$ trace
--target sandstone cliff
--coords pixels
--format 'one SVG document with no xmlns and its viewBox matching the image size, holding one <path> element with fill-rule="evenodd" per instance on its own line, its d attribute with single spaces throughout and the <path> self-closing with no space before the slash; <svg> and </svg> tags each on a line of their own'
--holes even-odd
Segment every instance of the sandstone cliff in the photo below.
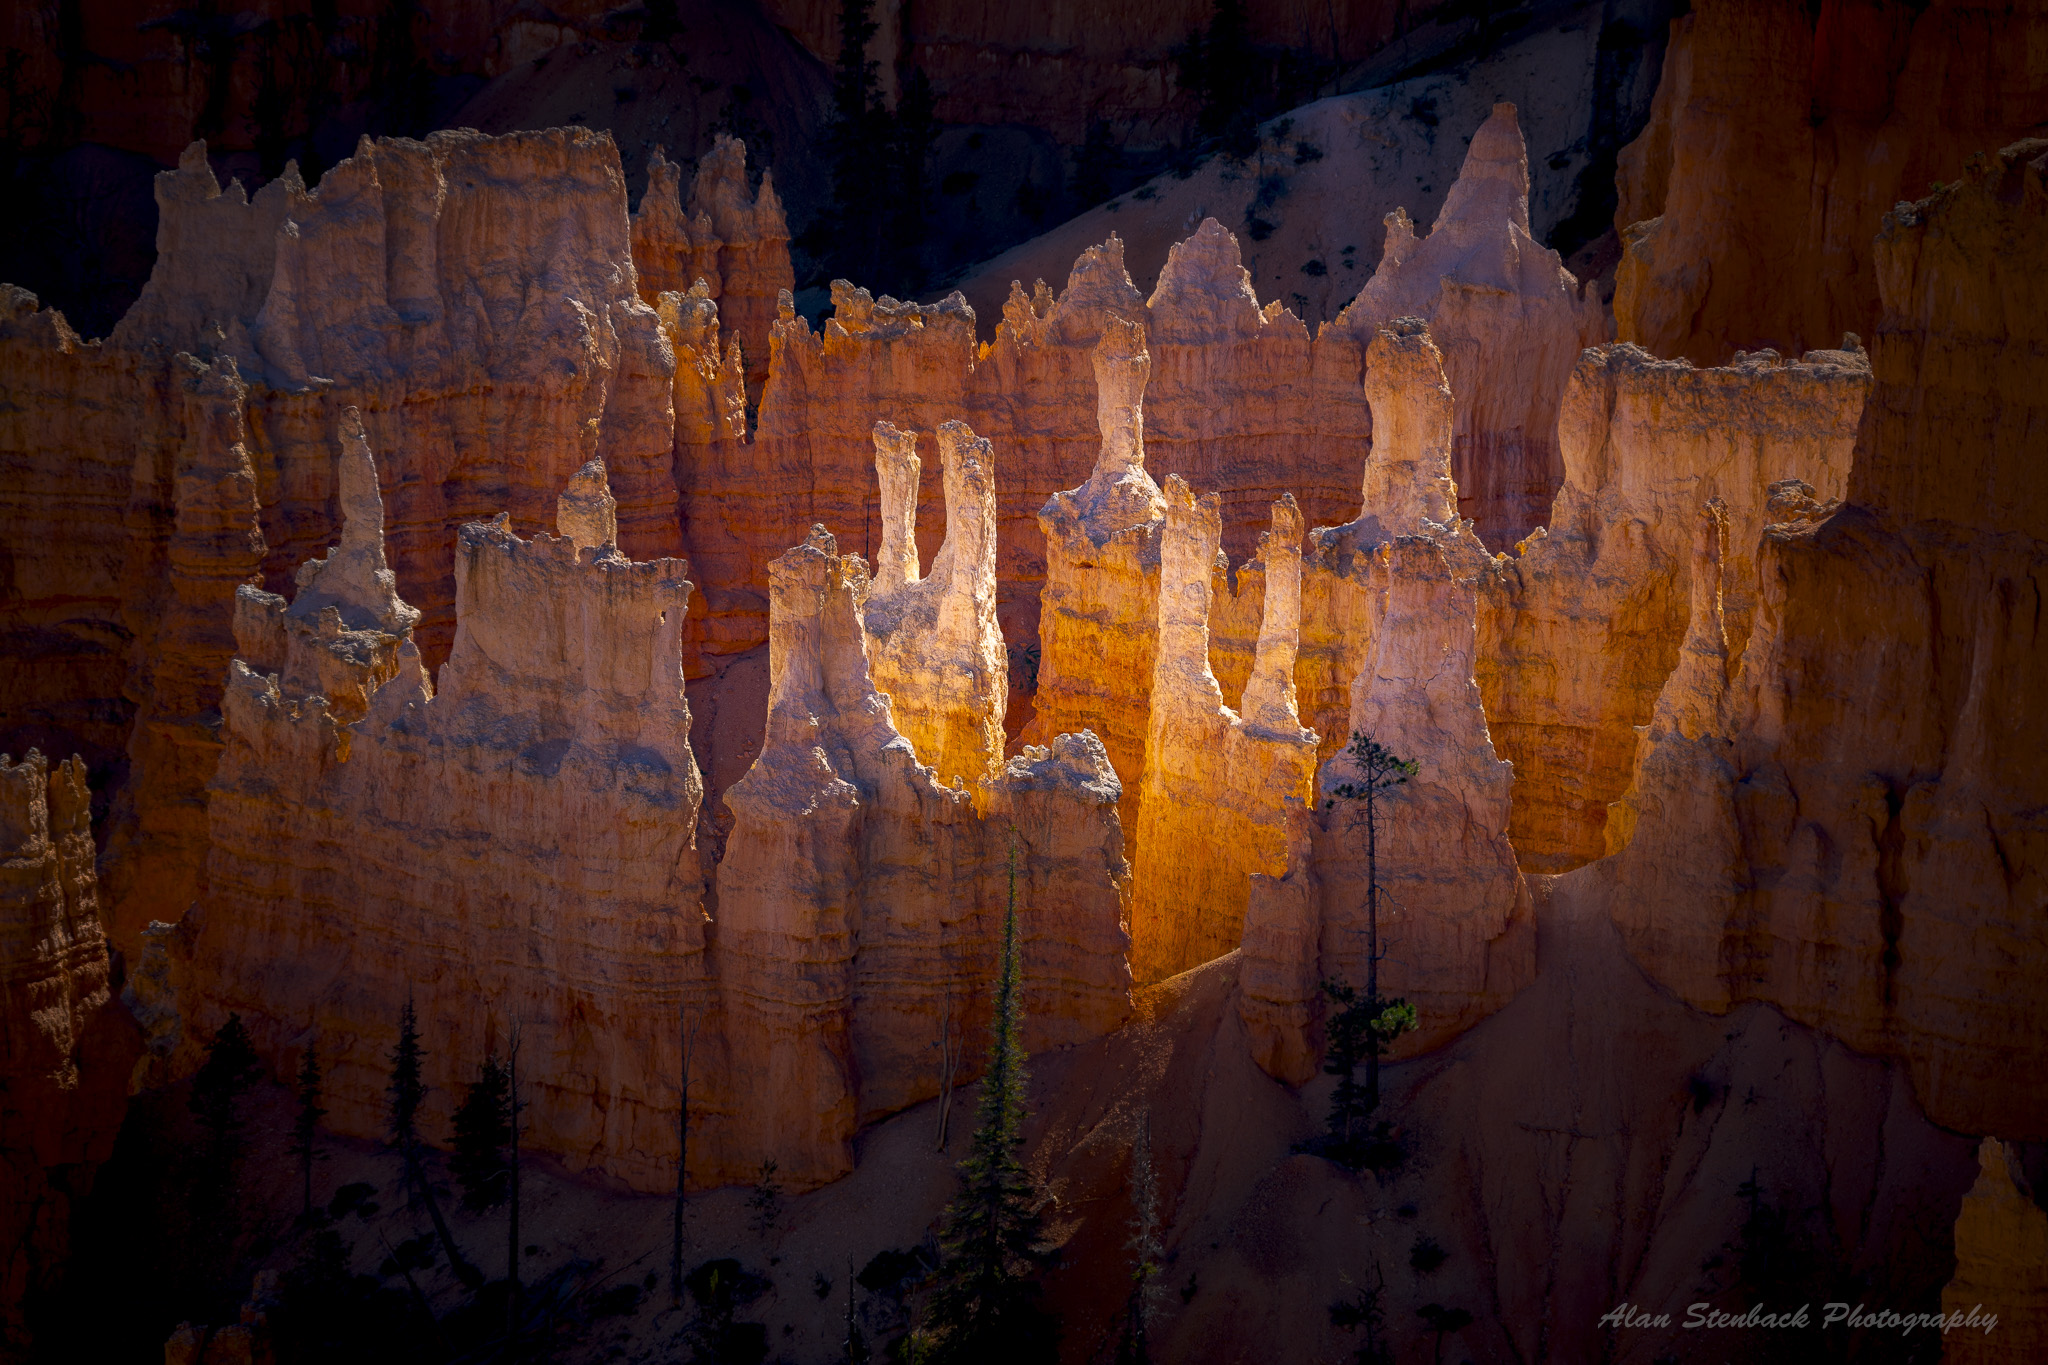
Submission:
<svg viewBox="0 0 2048 1365">
<path fill-rule="evenodd" d="M 1687 577 L 1694 518 L 1703 502 L 1719 501 L 1728 523 L 1728 552 L 1719 572 L 1731 657 L 1739 658 L 1750 635 L 1757 596 L 1757 539 L 1765 523 L 1783 519 L 1792 499 L 1838 500 L 1846 487 L 1851 448 L 1870 382 L 1868 358 L 1854 344 L 1850 350 L 1811 352 L 1791 364 L 1766 351 L 1714 370 L 1659 360 L 1628 344 L 1590 349 L 1578 359 L 1565 394 L 1558 428 L 1567 474 L 1548 525 L 1484 577 L 1479 678 L 1493 736 L 1518 774 L 1511 831 L 1524 868 L 1563 871 L 1606 853 L 1607 808 L 1626 786 L 1640 726 L 1648 724 L 1657 695 L 1678 660 L 1688 621 Z"/>
<path fill-rule="evenodd" d="M 2035 1 L 1993 9 L 1945 0 L 1903 11 L 1864 5 L 1805 6 L 1792 0 L 1703 0 L 1675 21 L 1649 125 L 1621 155 L 1615 223 L 1627 242 L 1613 303 L 1618 336 L 1664 356 L 1722 365 L 1734 351 L 1770 347 L 1789 354 L 1832 344 L 1845 331 L 1870 332 L 1881 315 L 1880 261 L 1871 246 L 1888 208 L 1954 181 L 1974 155 L 2039 130 L 2048 117 L 2048 68 L 2037 55 L 2048 31 L 2048 7 Z"/>
<path fill-rule="evenodd" d="M 1528 156 L 1513 104 L 1501 104 L 1476 132 L 1455 183 L 1427 236 L 1418 239 L 1405 210 L 1388 215 L 1386 247 L 1372 278 L 1332 325 L 1365 341 L 1395 316 L 1425 318 L 1443 353 L 1457 412 L 1452 462 L 1461 516 L 1472 520 L 1489 546 L 1507 548 L 1550 519 L 1550 503 L 1565 475 L 1555 438 L 1558 407 L 1574 355 L 1607 336 L 1598 300 L 1584 296 L 1558 256 L 1530 236 Z"/>
<path fill-rule="evenodd" d="M 224 751 L 212 788 L 207 892 L 196 917 L 182 1002 L 187 1046 L 235 1009 L 281 1074 L 298 1048 L 316 1039 L 328 1069 L 329 1123 L 363 1137 L 382 1132 L 387 1057 L 403 1004 L 414 1000 L 429 1047 L 427 1077 L 443 1107 L 484 1056 L 520 1030 L 532 1142 L 572 1163 L 640 1182 L 672 1179 L 680 1006 L 707 1009 L 700 882 L 691 842 L 702 787 L 689 745 L 679 644 L 689 587 L 678 560 L 629 561 L 608 543 L 602 468 L 583 470 L 559 508 L 564 537 L 518 538 L 504 519 L 463 529 L 457 561 L 458 629 L 449 662 L 430 683 L 383 557 L 377 474 L 347 412 L 340 481 L 347 523 L 340 546 L 302 570 L 294 601 L 245 588 L 237 604 L 238 651 L 224 702 Z"/>
<path fill-rule="evenodd" d="M 1687 694 L 1671 725 L 1653 726 L 1632 806 L 1633 836 L 1620 856 L 1573 875 L 1613 879 L 1613 915 L 1644 968 L 1702 1009 L 1760 998 L 1863 1049 L 1902 1057 L 1931 1118 L 1967 1132 L 2032 1136 L 2041 1130 L 2040 1060 L 2048 1042 L 2026 1000 L 2047 951 L 2034 910 L 2040 899 L 2043 719 L 2019 699 L 2039 695 L 2048 658 L 2037 614 L 2048 512 L 2022 436 L 2041 420 L 2044 303 L 2036 261 L 2048 247 L 2048 143 L 2032 140 L 1985 159 L 1958 185 L 1888 216 L 1876 249 L 1887 314 L 1871 348 L 1874 381 L 1840 507 L 1789 496 L 1760 536 L 1755 624 L 1732 678 L 1688 666 L 1674 680 Z"/>
</svg>

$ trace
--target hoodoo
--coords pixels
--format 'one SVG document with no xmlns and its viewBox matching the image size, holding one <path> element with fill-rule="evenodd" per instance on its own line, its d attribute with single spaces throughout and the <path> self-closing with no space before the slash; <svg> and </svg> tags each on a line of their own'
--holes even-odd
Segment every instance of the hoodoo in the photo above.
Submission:
<svg viewBox="0 0 2048 1365">
<path fill-rule="evenodd" d="M 2031 1363 L 2048 1331 L 2048 465 L 2048 10 L 1741 1 L 1527 8 L 1186 5 L 1035 13 L 1025 38 L 957 5 L 678 4 L 358 19 L 257 8 L 231 22 L 145 0 L 135 13 L 23 6 L 8 71 L 10 194 L 0 285 L 0 1360 L 360 1360 L 1166 1362 L 1932 1358 Z"/>
</svg>

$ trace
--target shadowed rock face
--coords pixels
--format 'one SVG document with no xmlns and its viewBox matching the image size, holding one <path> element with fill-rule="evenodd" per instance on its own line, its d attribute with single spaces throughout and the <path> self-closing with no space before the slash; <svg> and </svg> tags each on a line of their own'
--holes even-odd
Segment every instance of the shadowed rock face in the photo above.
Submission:
<svg viewBox="0 0 2048 1365">
<path fill-rule="evenodd" d="M 2047 947 L 2039 931 L 2042 786 L 2043 717 L 2016 699 L 2040 695 L 2048 654 L 2038 611 L 2048 509 L 2021 434 L 2038 426 L 2044 393 L 2041 279 L 2012 267 L 2048 250 L 2048 142 L 2009 147 L 1940 195 L 1889 214 L 1876 248 L 1887 313 L 1870 352 L 1873 383 L 1840 507 L 1815 506 L 1802 493 L 1778 499 L 1757 546 L 1757 600 L 1748 643 L 1732 672 L 1681 665 L 1669 721 L 1662 700 L 1625 809 L 1634 831 L 1620 855 L 1574 875 L 1613 878 L 1615 919 L 1644 968 L 1702 1009 L 1760 998 L 1858 1047 L 1904 1058 L 1930 1117 L 1969 1133 L 2034 1134 L 2040 1127 L 2039 1058 L 2048 1040 L 2027 1000 Z"/>
<path fill-rule="evenodd" d="M 1758 537 L 1769 522 L 1816 515 L 1845 492 L 1856 429 L 1870 385 L 1868 357 L 1852 341 L 1850 350 L 1812 352 L 1789 364 L 1767 351 L 1715 370 L 1659 360 L 1630 345 L 1588 349 L 1574 368 L 1558 421 L 1567 474 L 1549 525 L 1483 577 L 1478 673 L 1493 737 L 1518 775 L 1510 830 L 1524 868 L 1560 872 L 1610 852 L 1608 808 L 1626 786 L 1638 739 L 1686 637 L 1692 528 L 1703 503 L 1718 501 L 1729 526 L 1720 590 L 1731 656 L 1739 657 L 1751 635 L 1758 594 Z"/>
<path fill-rule="evenodd" d="M 100 918 L 85 763 L 76 757 L 52 764 L 32 749 L 19 762 L 0 754 L 0 1135 L 0 1332 L 0 1344 L 11 1353 L 26 1351 L 29 1341 L 23 1314 L 30 1299 L 55 1288 L 68 1256 L 72 1200 L 90 1189 L 93 1170 L 111 1155 L 126 1101 L 129 1072 L 135 1058 L 133 1031 L 119 1007 L 109 1005 L 109 957 Z"/>
<path fill-rule="evenodd" d="M 1834 344 L 1845 330 L 1869 334 L 1887 309 L 1874 239 L 1889 208 L 1964 175 L 1972 160 L 2018 137 L 2038 134 L 2048 117 L 2048 69 L 2037 57 L 2048 30 L 2048 6 L 2033 2 L 1993 8 L 1940 0 L 1901 13 L 1882 6 L 1842 5 L 1818 9 L 1789 0 L 1703 0 L 1671 24 L 1671 41 L 1649 124 L 1620 157 L 1615 224 L 1626 244 L 1613 303 L 1618 336 L 1660 355 L 1720 366 L 1736 351 L 1772 348 L 1789 355 Z"/>
</svg>

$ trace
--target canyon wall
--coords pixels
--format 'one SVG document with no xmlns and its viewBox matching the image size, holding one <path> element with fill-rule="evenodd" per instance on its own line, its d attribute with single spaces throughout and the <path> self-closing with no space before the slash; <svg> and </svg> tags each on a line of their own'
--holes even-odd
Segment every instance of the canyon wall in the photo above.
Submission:
<svg viewBox="0 0 2048 1365">
<path fill-rule="evenodd" d="M 2028 703 L 2048 682 L 2048 640 L 2040 624 L 2048 506 L 2028 442 L 2043 420 L 2048 308 L 2037 263 L 2048 255 L 2048 142 L 2028 140 L 1982 160 L 1962 181 L 1887 216 L 1875 253 L 1886 312 L 1870 349 L 1872 381 L 1842 504 L 1829 507 L 1789 489 L 1757 542 L 1755 619 L 1738 663 L 1719 668 L 1689 643 L 1669 721 L 1652 725 L 1622 826 L 1631 833 L 1620 855 L 1571 875 L 1611 879 L 1613 916 L 1644 969 L 1701 1009 L 1763 999 L 1862 1050 L 1903 1058 L 1930 1118 L 1961 1131 L 2030 1139 L 2042 1134 L 2041 1060 L 2048 1044 L 2029 996 L 2047 950 L 2035 920 L 2042 893 L 2044 721 Z"/>
<path fill-rule="evenodd" d="M 1871 246 L 1887 210 L 1962 176 L 1973 159 L 2048 124 L 2048 67 L 2038 55 L 2048 36 L 2048 6 L 2037 1 L 1997 7 L 1947 0 L 1907 8 L 1841 0 L 1810 6 L 1793 0 L 1702 0 L 1675 21 L 1649 124 L 1620 157 L 1615 224 L 1626 244 L 1614 301 L 1617 335 L 1661 356 L 1720 366 L 1736 351 L 1772 348 L 1789 355 L 1834 344 L 1845 330 L 1869 334 L 1882 314 L 1879 255 Z"/>
</svg>

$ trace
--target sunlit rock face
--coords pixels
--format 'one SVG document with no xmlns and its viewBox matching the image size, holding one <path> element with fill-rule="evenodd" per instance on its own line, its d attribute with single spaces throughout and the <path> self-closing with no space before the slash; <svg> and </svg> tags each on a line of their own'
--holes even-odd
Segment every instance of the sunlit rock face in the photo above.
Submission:
<svg viewBox="0 0 2048 1365">
<path fill-rule="evenodd" d="M 716 1120 L 727 1179 L 739 1179 L 769 1155 L 798 1183 L 821 1183 L 852 1169 L 852 1136 L 861 1123 L 940 1093 L 946 1037 L 965 1039 L 966 1057 L 981 1057 L 1003 915 L 1014 886 L 1023 950 L 1027 1039 L 1033 1047 L 1076 1042 L 1114 1029 L 1128 1013 L 1127 871 L 1115 806 L 1121 789 L 1100 743 L 1091 735 L 1059 735 L 1049 749 L 1029 747 L 976 790 L 942 784 L 893 724 L 890 698 L 875 689 L 861 616 L 873 586 L 859 556 L 839 556 L 833 537 L 819 528 L 771 565 L 771 689 L 767 735 L 760 758 L 724 796 L 735 820 L 719 870 L 713 956 L 724 999 L 723 1034 L 734 1087 L 748 1098 Z"/>
<path fill-rule="evenodd" d="M 1501 104 L 1475 134 L 1458 177 L 1428 234 L 1419 238 L 1405 210 L 1388 216 L 1386 247 L 1373 277 L 1331 326 L 1366 340 L 1389 321 L 1402 315 L 1424 318 L 1441 349 L 1455 404 L 1453 461 L 1460 516 L 1473 520 L 1487 545 L 1506 549 L 1549 520 L 1551 500 L 1566 476 L 1556 437 L 1558 406 L 1578 350 L 1607 338 L 1606 323 L 1597 299 L 1585 296 L 1558 256 L 1529 235 L 1527 151 L 1512 104 Z"/>
<path fill-rule="evenodd" d="M 384 1131 L 389 1055 L 406 1002 L 418 1007 L 437 1109 L 450 1105 L 486 1053 L 504 1054 L 517 1030 L 535 1146 L 632 1182 L 672 1179 L 680 1007 L 708 1013 L 701 883 L 690 843 L 702 787 L 689 745 L 679 641 L 689 589 L 679 560 L 630 561 L 604 539 L 612 499 L 599 464 L 581 469 L 558 504 L 563 536 L 517 537 L 504 519 L 465 527 L 460 544 L 458 630 L 450 660 L 431 684 L 384 558 L 374 458 L 350 411 L 339 462 L 345 525 L 340 545 L 302 568 L 292 601 L 244 587 L 236 607 L 237 650 L 223 706 L 223 755 L 212 786 L 207 884 L 180 965 L 187 1049 L 238 1010 L 281 1075 L 303 1047 L 317 1043 L 327 1072 L 329 1123 L 366 1138 Z"/>
<path fill-rule="evenodd" d="M 1787 507 L 1841 498 L 1870 380 L 1869 359 L 1852 341 L 1852 349 L 1811 352 L 1792 363 L 1766 351 L 1711 370 L 1654 358 L 1632 345 L 1596 347 L 1580 355 L 1565 393 L 1558 428 L 1568 474 L 1547 527 L 1484 575 L 1479 678 L 1496 744 L 1517 769 L 1512 835 L 1525 869 L 1563 871 L 1606 853 L 1607 808 L 1626 786 L 1637 739 L 1686 636 L 1692 525 L 1705 501 L 1719 501 L 1729 529 L 1720 582 L 1730 653 L 1739 658 L 1750 636 L 1758 596 L 1757 541 L 1765 525 L 1788 517 Z"/>
<path fill-rule="evenodd" d="M 1479 575 L 1488 558 L 1455 513 L 1457 490 L 1450 473 L 1451 399 L 1440 354 L 1420 319 L 1399 319 L 1377 333 L 1368 356 L 1376 443 L 1365 481 L 1365 509 L 1351 525 L 1318 531 L 1307 584 L 1317 585 L 1325 638 L 1358 642 L 1324 657 L 1316 676 L 1325 690 L 1342 678 L 1348 705 L 1334 724 L 1315 713 L 1325 759 L 1308 803 L 1290 803 L 1286 868 L 1280 875 L 1253 875 L 1244 923 L 1241 1013 L 1256 1061 L 1270 1073 L 1297 1085 L 1315 1073 L 1324 981 L 1365 987 L 1368 961 L 1367 892 L 1376 862 L 1385 941 L 1400 944 L 1378 964 L 1381 993 L 1415 1001 L 1423 1026 L 1404 1046 L 1433 1047 L 1506 1003 L 1534 974 L 1534 928 L 1528 894 L 1507 836 L 1513 769 L 1495 755 L 1476 678 Z M 1337 791 L 1357 776 L 1351 759 L 1340 752 L 1354 735 L 1368 736 L 1419 769 L 1385 798 L 1382 827 L 1370 848 L 1359 809 Z"/>
<path fill-rule="evenodd" d="M 914 435 L 880 422 L 875 428 L 876 468 L 883 501 L 883 541 L 862 617 L 874 685 L 889 695 L 895 726 L 943 784 L 973 786 L 1001 766 L 1005 741 L 1004 714 L 1009 689 L 1006 651 L 997 620 L 997 499 L 995 455 L 990 443 L 957 420 L 940 425 L 938 439 L 947 512 L 945 541 L 925 573 L 919 564 L 914 533 L 920 467 Z"/>
<path fill-rule="evenodd" d="M 1080 487 L 1053 495 L 1038 514 L 1046 546 L 1046 578 L 1041 602 L 1037 690 L 1027 738 L 1040 740 L 1060 732 L 1088 730 L 1100 738 L 1123 785 L 1125 830 L 1135 828 L 1142 785 L 1152 679 L 1157 651 L 1160 540 L 1165 524 L 1165 498 L 1145 466 L 1143 397 L 1152 362 L 1141 326 L 1114 321 L 1094 351 L 1100 446 L 1092 474 Z"/>
<path fill-rule="evenodd" d="M 2048 1041 L 2030 998 L 2048 953 L 2037 919 L 2042 887 L 2044 719 L 2026 700 L 2042 693 L 2048 648 L 2033 602 L 2043 595 L 2048 488 L 2022 434 L 2038 428 L 2047 387 L 2040 273 L 2019 265 L 2048 251 L 2048 142 L 2010 147 L 1937 196 L 1889 214 L 1875 248 L 1887 312 L 1871 346 L 1872 385 L 1841 504 L 1816 504 L 1800 489 L 1781 489 L 1756 547 L 1757 605 L 1741 659 L 1721 673 L 1693 637 L 1647 735 L 1635 785 L 1610 826 L 1627 839 L 1618 855 L 1579 874 L 1613 878 L 1613 916 L 1644 969 L 1702 1009 L 1760 998 L 1858 1048 L 1904 1059 L 1930 1117 L 1966 1133 L 2037 1133 L 2040 1060 Z"/>
<path fill-rule="evenodd" d="M 1132 971 L 1141 983 L 1167 978 L 1236 949 L 1242 936 L 1244 905 L 1251 873 L 1279 874 L 1286 869 L 1286 806 L 1309 801 L 1316 761 L 1315 735 L 1301 727 L 1295 709 L 1293 667 L 1299 619 L 1301 517 L 1290 499 L 1276 505 L 1263 553 L 1265 599 L 1259 648 L 1240 712 L 1225 705 L 1209 661 L 1210 582 L 1221 539 L 1216 495 L 1197 498 L 1178 475 L 1171 475 L 1164 491 L 1166 520 L 1161 539 L 1158 646 L 1153 678 L 1134 874 Z"/>
</svg>

